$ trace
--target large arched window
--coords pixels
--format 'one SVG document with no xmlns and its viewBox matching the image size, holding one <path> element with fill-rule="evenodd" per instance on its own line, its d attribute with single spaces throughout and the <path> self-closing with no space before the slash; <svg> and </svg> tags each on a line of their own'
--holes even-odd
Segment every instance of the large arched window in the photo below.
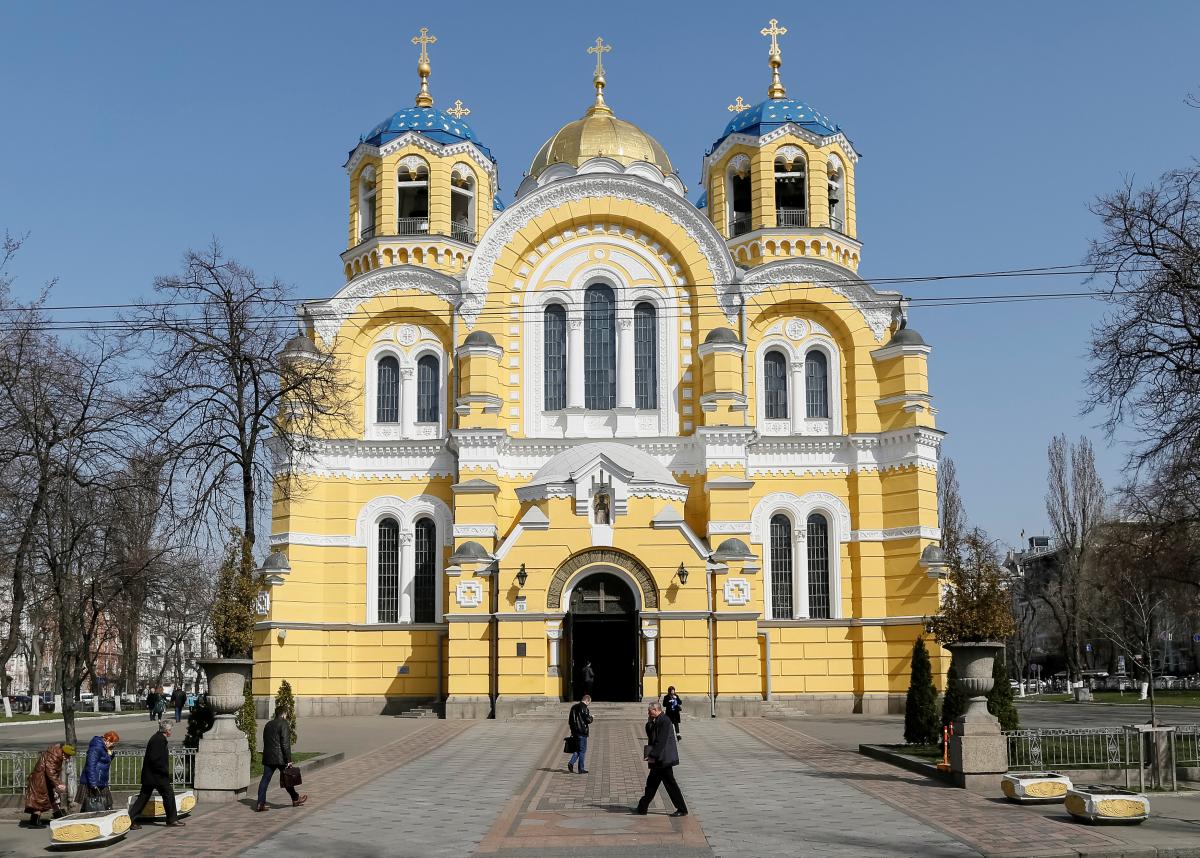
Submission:
<svg viewBox="0 0 1200 858">
<path fill-rule="evenodd" d="M 413 621 L 419 623 L 431 623 L 435 621 L 436 592 L 436 572 L 435 553 L 437 545 L 435 524 L 431 518 L 421 518 L 416 521 L 414 529 L 414 562 Z"/>
<path fill-rule="evenodd" d="M 782 351 L 774 350 L 766 353 L 763 363 L 763 394 L 765 398 L 765 415 L 767 419 L 786 419 L 788 415 L 788 358 Z"/>
<path fill-rule="evenodd" d="M 775 171 L 775 198 L 777 222 L 777 227 L 807 227 L 807 204 L 805 159 L 802 153 L 787 152 L 777 155 L 774 163 Z"/>
<path fill-rule="evenodd" d="M 417 422 L 424 423 L 437 423 L 439 419 L 440 407 L 440 391 L 439 362 L 436 356 L 427 354 L 419 359 L 417 366 Z"/>
<path fill-rule="evenodd" d="M 451 232 L 453 238 L 469 243 L 475 243 L 475 211 L 476 187 L 474 173 L 465 164 L 456 164 L 453 169 L 451 183 Z"/>
<path fill-rule="evenodd" d="M 727 210 L 729 214 L 729 237 L 734 237 L 750 232 L 752 216 L 752 197 L 749 159 L 743 156 L 738 156 L 731 161 L 728 169 L 727 192 Z"/>
<path fill-rule="evenodd" d="M 807 520 L 807 549 L 809 617 L 815 619 L 830 619 L 830 592 L 829 525 L 825 517 L 818 513 L 812 513 Z"/>
<path fill-rule="evenodd" d="M 593 410 L 608 410 L 615 407 L 616 389 L 615 312 L 615 297 L 612 288 L 603 284 L 593 284 L 586 289 L 584 309 L 585 387 L 585 408 Z"/>
<path fill-rule="evenodd" d="M 793 619 L 793 566 L 791 528 L 791 523 L 787 516 L 777 513 L 770 520 L 769 547 L 771 596 L 770 619 L 783 620 Z"/>
<path fill-rule="evenodd" d="M 830 157 L 828 164 L 828 188 L 830 224 L 831 228 L 844 233 L 846 229 L 845 225 L 844 172 L 841 161 L 834 157 Z"/>
<path fill-rule="evenodd" d="M 386 355 L 377 362 L 376 387 L 376 423 L 394 423 L 399 421 L 399 363 L 395 356 Z"/>
<path fill-rule="evenodd" d="M 638 409 L 657 409 L 657 324 L 655 307 L 648 302 L 641 302 L 634 308 L 634 368 L 635 404 Z"/>
<path fill-rule="evenodd" d="M 376 199 L 377 193 L 375 168 L 368 166 L 363 172 L 360 178 L 358 213 L 359 227 L 359 240 L 365 240 L 374 236 L 376 231 Z"/>
<path fill-rule="evenodd" d="M 416 156 L 409 156 L 402 160 L 397 173 L 397 235 L 414 235 L 427 234 L 429 230 L 429 201 L 428 197 L 429 177 L 429 168 L 424 160 Z"/>
<path fill-rule="evenodd" d="M 399 525 L 396 519 L 388 517 L 381 520 L 377 527 L 377 621 L 383 623 L 398 623 L 400 555 L 399 538 Z"/>
<path fill-rule="evenodd" d="M 562 410 L 566 405 L 567 368 L 566 321 L 565 308 L 560 304 L 549 304 L 544 310 L 543 314 L 544 410 L 549 411 Z"/>
<path fill-rule="evenodd" d="M 825 354 L 817 349 L 811 349 L 805 356 L 804 368 L 805 372 L 805 384 L 806 418 L 828 418 L 830 414 L 829 405 L 828 360 Z"/>
</svg>

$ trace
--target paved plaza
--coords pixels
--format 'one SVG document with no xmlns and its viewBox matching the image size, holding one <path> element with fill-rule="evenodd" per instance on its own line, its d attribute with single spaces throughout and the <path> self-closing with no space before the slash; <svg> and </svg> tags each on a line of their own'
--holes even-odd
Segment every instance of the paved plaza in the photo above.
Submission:
<svg viewBox="0 0 1200 858">
<path fill-rule="evenodd" d="M 678 775 L 691 815 L 674 819 L 664 791 L 643 818 L 630 813 L 644 785 L 642 720 L 631 713 L 607 713 L 594 724 L 586 776 L 567 773 L 562 752 L 564 725 L 549 719 L 475 722 L 379 718 L 313 719 L 306 726 L 327 745 L 346 743 L 347 762 L 308 773 L 303 789 L 311 796 L 306 807 L 293 810 L 274 785 L 270 797 L 278 802 L 269 813 L 255 814 L 249 801 L 198 812 L 183 830 L 148 826 L 102 853 L 108 855 L 230 856 L 315 855 L 368 856 L 597 856 L 651 854 L 657 856 L 973 856 L 1200 856 L 1200 798 L 1155 799 L 1162 812 L 1140 829 L 1089 828 L 1070 821 L 1059 806 L 1033 810 L 951 788 L 857 754 L 856 741 L 878 741 L 896 733 L 902 722 L 893 717 L 686 720 Z M 46 834 L 16 828 L 14 811 L 0 832 L 0 856 L 45 854 Z"/>
</svg>

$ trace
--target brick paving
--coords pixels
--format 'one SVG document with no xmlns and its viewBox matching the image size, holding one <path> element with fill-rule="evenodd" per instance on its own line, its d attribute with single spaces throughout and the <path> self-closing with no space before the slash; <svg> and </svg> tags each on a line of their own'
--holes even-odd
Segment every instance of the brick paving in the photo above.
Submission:
<svg viewBox="0 0 1200 858">
<path fill-rule="evenodd" d="M 730 722 L 760 741 L 809 766 L 822 777 L 844 783 L 969 846 L 990 858 L 1039 858 L 1043 856 L 1122 855 L 1128 845 L 1099 831 L 1064 819 L 1047 818 L 1016 805 L 952 787 L 846 750 L 832 747 L 801 732 L 802 725 L 758 719 L 743 719 Z"/>
<path fill-rule="evenodd" d="M 125 841 L 104 851 L 104 855 L 166 855 L 176 858 L 220 858 L 245 854 L 254 845 L 289 827 L 300 825 L 308 818 L 388 773 L 445 745 L 466 731 L 473 722 L 430 720 L 429 725 L 397 741 L 384 745 L 375 753 L 312 773 L 300 789 L 311 797 L 303 808 L 292 808 L 289 804 L 275 805 L 266 813 L 253 813 L 257 780 L 251 786 L 251 797 L 241 802 L 223 804 L 189 818 L 184 828 L 169 829 L 158 825 L 145 825 L 141 831 L 131 832 Z M 292 854 L 318 854 L 302 848 Z"/>
</svg>

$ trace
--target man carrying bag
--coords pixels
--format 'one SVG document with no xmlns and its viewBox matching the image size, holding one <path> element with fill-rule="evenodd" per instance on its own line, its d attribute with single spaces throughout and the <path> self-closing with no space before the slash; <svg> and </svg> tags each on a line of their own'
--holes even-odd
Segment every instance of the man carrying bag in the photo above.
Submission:
<svg viewBox="0 0 1200 858">
<path fill-rule="evenodd" d="M 307 801 L 308 795 L 299 795 L 294 787 L 302 781 L 299 770 L 292 766 L 292 755 L 290 731 L 290 725 L 287 719 L 287 710 L 283 707 L 278 707 L 275 711 L 273 719 L 265 726 L 263 734 L 263 750 L 262 754 L 263 774 L 259 784 L 256 811 L 261 812 L 269 809 L 266 799 L 267 789 L 275 771 L 280 771 L 280 786 L 287 791 L 292 801 L 292 807 L 299 807 Z"/>
<path fill-rule="evenodd" d="M 585 764 L 590 728 L 593 718 L 590 713 L 588 705 L 591 701 L 590 695 L 585 694 L 580 701 L 573 706 L 569 712 L 568 723 L 571 735 L 567 741 L 567 745 L 573 753 L 568 763 L 568 770 L 574 773 L 577 762 L 580 775 L 588 773 Z"/>
</svg>

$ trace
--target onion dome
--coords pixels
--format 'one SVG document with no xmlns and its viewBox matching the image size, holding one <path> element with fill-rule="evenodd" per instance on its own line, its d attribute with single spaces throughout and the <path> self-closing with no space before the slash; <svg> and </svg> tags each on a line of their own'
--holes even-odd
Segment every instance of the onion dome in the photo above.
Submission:
<svg viewBox="0 0 1200 858">
<path fill-rule="evenodd" d="M 486 331 L 478 330 L 469 334 L 464 341 L 464 346 L 475 346 L 496 347 L 497 343 L 492 335 Z"/>
<path fill-rule="evenodd" d="M 611 49 L 598 38 L 596 45 L 588 51 L 597 55 L 597 64 L 593 80 L 596 90 L 595 102 L 582 118 L 569 122 L 547 140 L 533 159 L 528 174 L 535 177 L 552 165 L 562 163 L 576 167 L 593 158 L 600 157 L 609 158 L 627 166 L 636 162 L 646 162 L 654 165 L 666 176 L 675 172 L 664 148 L 651 136 L 632 123 L 617 118 L 605 102 L 603 93 L 605 81 L 601 55 Z"/>
<path fill-rule="evenodd" d="M 915 330 L 907 327 L 907 318 L 902 318 L 898 328 L 889 340 L 888 346 L 902 345 L 913 346 L 923 346 L 927 345 L 922 336 Z"/>
<path fill-rule="evenodd" d="M 311 339 L 303 334 L 297 334 L 286 343 L 280 354 L 280 359 L 285 362 L 319 358 L 320 353 Z"/>
</svg>

